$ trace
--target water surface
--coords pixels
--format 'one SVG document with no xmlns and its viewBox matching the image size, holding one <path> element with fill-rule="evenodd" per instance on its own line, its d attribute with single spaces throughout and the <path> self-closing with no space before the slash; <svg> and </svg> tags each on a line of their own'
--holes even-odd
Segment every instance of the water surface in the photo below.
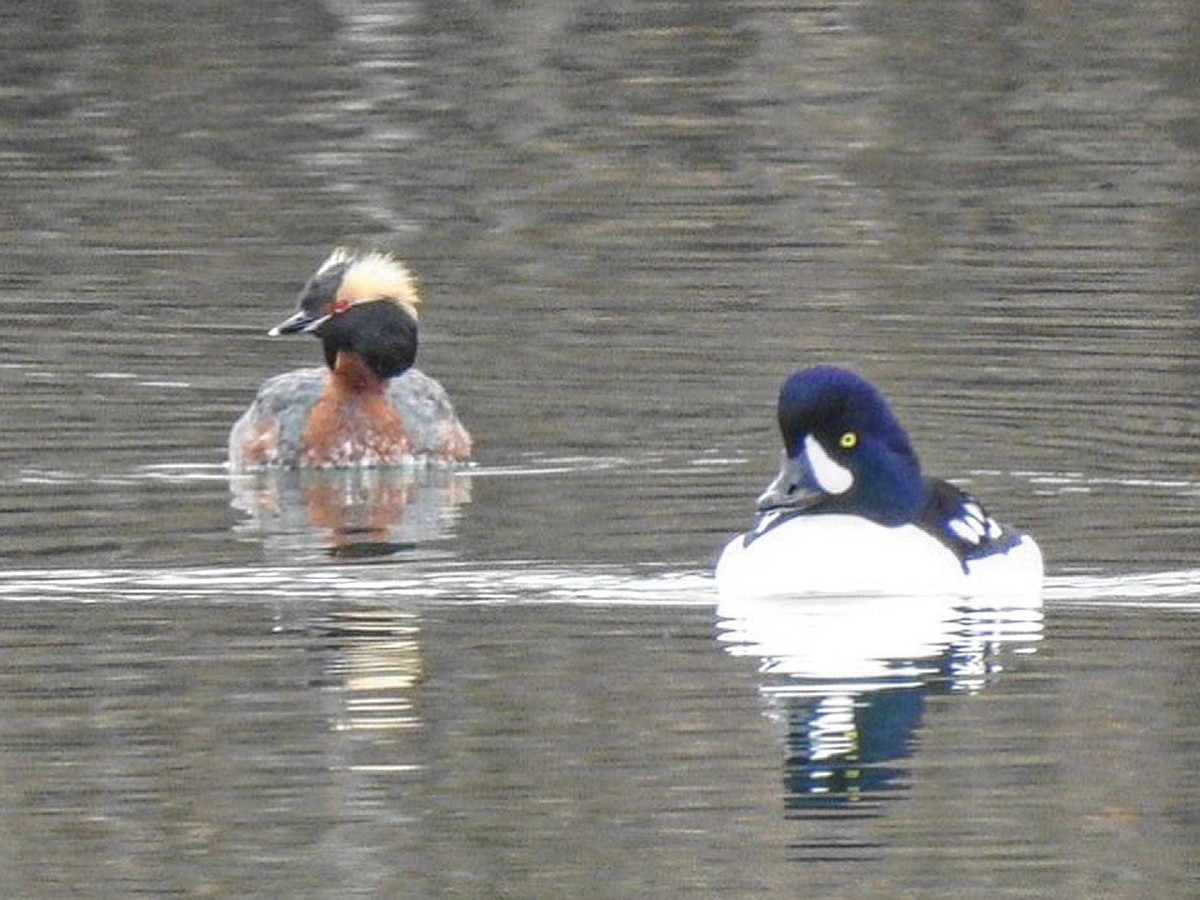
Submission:
<svg viewBox="0 0 1200 900">
<path fill-rule="evenodd" d="M 1191 4 L 836 3 L 260 3 L 251 8 L 78 0 L 0 17 L 3 44 L 0 417 L 1 891 L 5 896 L 843 896 L 1194 896 L 1198 877 L 1196 663 L 1200 617 L 1197 545 L 1197 100 L 1200 19 Z M 967 486 L 1039 539 L 1050 571 L 1042 609 L 811 609 L 723 617 L 707 572 L 722 541 L 745 526 L 777 459 L 773 394 L 789 370 L 818 360 L 852 366 L 882 385 L 931 471 Z M 231 481 L 222 466 L 227 431 L 265 376 L 318 359 L 315 342 L 266 338 L 307 275 L 336 244 L 383 246 L 410 261 L 426 289 L 419 365 L 444 383 L 478 442 L 470 470 Z"/>
</svg>

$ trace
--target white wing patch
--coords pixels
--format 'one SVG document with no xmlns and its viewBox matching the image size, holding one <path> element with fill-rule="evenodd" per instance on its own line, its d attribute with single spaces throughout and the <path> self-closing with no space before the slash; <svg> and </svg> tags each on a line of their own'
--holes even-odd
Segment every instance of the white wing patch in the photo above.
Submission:
<svg viewBox="0 0 1200 900">
<path fill-rule="evenodd" d="M 981 531 L 977 530 L 976 523 L 968 519 L 959 518 L 949 519 L 947 524 L 951 531 L 960 539 L 967 543 L 974 545 L 979 545 L 983 535 Z"/>
<path fill-rule="evenodd" d="M 985 539 L 992 540 L 998 539 L 1002 534 L 1002 529 L 997 522 L 985 513 L 978 503 L 968 500 L 961 507 L 958 514 L 947 521 L 946 525 L 955 536 L 966 543 L 977 546 Z"/>
<path fill-rule="evenodd" d="M 843 494 L 851 488 L 854 482 L 853 473 L 830 457 L 818 440 L 810 434 L 805 437 L 804 452 L 811 471 L 819 487 L 828 494 L 835 495 Z"/>
</svg>

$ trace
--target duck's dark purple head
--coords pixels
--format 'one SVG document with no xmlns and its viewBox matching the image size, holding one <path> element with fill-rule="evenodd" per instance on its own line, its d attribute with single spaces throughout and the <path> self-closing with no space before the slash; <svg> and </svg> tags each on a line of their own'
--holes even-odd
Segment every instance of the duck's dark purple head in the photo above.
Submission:
<svg viewBox="0 0 1200 900">
<path fill-rule="evenodd" d="M 836 367 L 821 366 L 795 371 L 781 386 L 778 403 L 778 418 L 786 455 L 778 476 L 758 499 L 759 510 L 789 509 L 857 514 L 887 525 L 905 524 L 918 515 L 927 500 L 929 488 L 908 437 L 879 391 L 857 373 Z"/>
</svg>

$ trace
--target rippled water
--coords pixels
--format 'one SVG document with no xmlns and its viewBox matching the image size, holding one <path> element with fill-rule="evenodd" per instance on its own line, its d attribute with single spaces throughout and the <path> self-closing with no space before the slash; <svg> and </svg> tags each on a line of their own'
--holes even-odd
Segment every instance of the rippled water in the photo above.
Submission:
<svg viewBox="0 0 1200 900">
<path fill-rule="evenodd" d="M 0 359 L 0 643 L 0 895 L 13 896 L 226 895 L 247 896 L 1194 896 L 1200 879 L 1195 689 L 1200 622 L 1196 208 L 1200 18 L 1192 4 L 697 3 L 525 4 L 350 2 L 175 5 L 81 0 L 0 15 L 3 355 Z M 716 548 L 742 526 L 776 462 L 773 392 L 790 369 L 818 359 L 857 367 L 885 388 L 931 471 L 972 487 L 999 516 L 1036 534 L 1050 571 L 1041 608 L 847 604 L 720 609 L 708 573 Z M 337 244 L 384 246 L 410 261 L 426 288 L 420 366 L 445 384 L 478 444 L 468 470 L 230 479 L 222 466 L 227 430 L 265 376 L 319 359 L 314 342 L 266 338 L 313 267 Z"/>
</svg>

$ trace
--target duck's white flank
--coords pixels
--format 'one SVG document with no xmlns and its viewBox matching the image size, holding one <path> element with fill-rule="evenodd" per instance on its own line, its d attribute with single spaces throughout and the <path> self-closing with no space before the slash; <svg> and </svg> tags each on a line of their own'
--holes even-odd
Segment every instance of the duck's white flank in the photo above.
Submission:
<svg viewBox="0 0 1200 900">
<path fill-rule="evenodd" d="M 755 530 L 765 532 L 746 542 L 747 533 L 736 536 L 721 551 L 714 574 L 721 597 L 737 596 L 756 597 L 814 594 L 834 594 L 1020 596 L 1040 591 L 1043 577 L 1042 555 L 1035 541 L 1025 534 L 1011 549 L 962 564 L 948 548 L 914 524 L 888 528 L 856 515 L 827 514 L 795 517 L 772 528 L 770 515 L 763 518 Z"/>
</svg>

